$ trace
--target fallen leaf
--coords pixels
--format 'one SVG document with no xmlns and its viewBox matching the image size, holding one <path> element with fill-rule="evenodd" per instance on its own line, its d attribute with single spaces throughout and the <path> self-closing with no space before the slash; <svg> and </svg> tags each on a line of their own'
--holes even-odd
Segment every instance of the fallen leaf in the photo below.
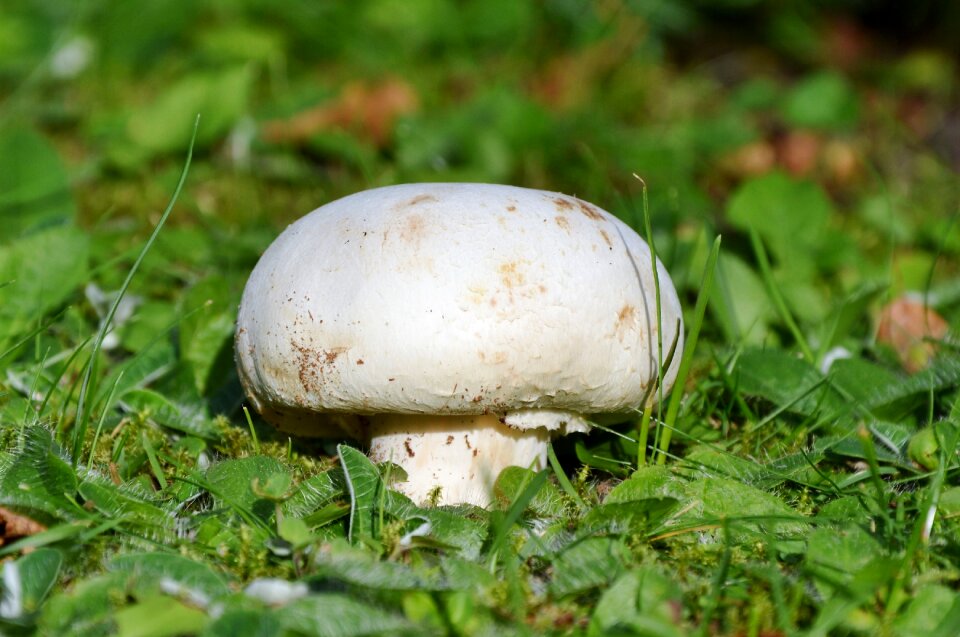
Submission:
<svg viewBox="0 0 960 637">
<path fill-rule="evenodd" d="M 302 143 L 319 133 L 332 130 L 346 130 L 372 142 L 379 147 L 385 146 L 389 141 L 395 123 L 399 116 L 413 112 L 418 108 L 419 100 L 413 88 L 406 83 L 396 79 L 389 79 L 376 84 L 357 82 L 346 85 L 336 99 L 315 106 L 288 118 L 268 121 L 263 124 L 263 139 L 273 143 Z"/>
<path fill-rule="evenodd" d="M 764 175 L 773 169 L 777 159 L 775 150 L 771 144 L 766 141 L 760 140 L 743 145 L 723 155 L 719 161 L 719 168 L 726 174 L 739 179 Z"/>
<path fill-rule="evenodd" d="M 778 161 L 781 166 L 794 176 L 806 176 L 817 166 L 822 146 L 822 139 L 817 135 L 807 131 L 791 131 L 778 140 L 776 146 Z"/>
<path fill-rule="evenodd" d="M 877 329 L 877 342 L 892 347 L 901 364 L 908 372 L 913 373 L 925 368 L 935 355 L 938 342 L 946 337 L 949 327 L 948 323 L 935 311 L 914 295 L 906 294 L 886 305 L 881 311 Z"/>
<path fill-rule="evenodd" d="M 3 507 L 0 507 L 0 547 L 21 538 L 37 534 L 46 530 L 46 526 L 28 517 L 16 513 Z"/>
</svg>

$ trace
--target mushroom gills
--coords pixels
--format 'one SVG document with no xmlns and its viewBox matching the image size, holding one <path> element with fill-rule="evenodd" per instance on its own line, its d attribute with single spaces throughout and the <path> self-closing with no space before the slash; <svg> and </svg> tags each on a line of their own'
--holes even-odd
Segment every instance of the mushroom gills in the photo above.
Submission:
<svg viewBox="0 0 960 637">
<path fill-rule="evenodd" d="M 439 486 L 438 504 L 470 503 L 483 507 L 491 504 L 494 483 L 500 472 L 509 465 L 539 470 L 546 466 L 550 432 L 543 428 L 520 430 L 503 424 L 496 415 L 464 415 L 448 416 L 397 414 L 384 414 L 369 417 L 370 458 L 377 462 L 389 461 L 406 470 L 408 480 L 391 486 L 419 504 L 431 501 L 435 491 Z"/>
</svg>

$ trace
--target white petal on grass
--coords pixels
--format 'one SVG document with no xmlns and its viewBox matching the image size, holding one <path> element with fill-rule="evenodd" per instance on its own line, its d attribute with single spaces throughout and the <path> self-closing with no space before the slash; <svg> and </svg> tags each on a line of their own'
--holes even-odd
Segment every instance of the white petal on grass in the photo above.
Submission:
<svg viewBox="0 0 960 637">
<path fill-rule="evenodd" d="M 0 617 L 11 619 L 19 617 L 23 614 L 23 597 L 22 584 L 19 567 L 15 561 L 8 561 L 3 566 L 2 574 L 3 590 L 0 599 Z"/>
<path fill-rule="evenodd" d="M 821 373 L 826 374 L 828 373 L 832 365 L 838 360 L 847 359 L 853 356 L 851 352 L 843 347 L 839 346 L 831 349 L 825 354 L 822 361 L 821 360 L 820 369 Z"/>
<path fill-rule="evenodd" d="M 50 74 L 59 79 L 70 79 L 75 77 L 88 67 L 93 56 L 94 50 L 94 42 L 86 36 L 79 35 L 73 37 L 55 51 L 50 60 Z"/>
<path fill-rule="evenodd" d="M 210 605 L 210 600 L 209 596 L 201 592 L 186 586 L 172 578 L 168 577 L 163 577 L 160 581 L 159 585 L 162 592 L 168 595 L 176 597 L 183 600 L 196 607 L 205 608 Z"/>
<path fill-rule="evenodd" d="M 398 542 L 399 547 L 404 549 L 409 548 L 412 546 L 413 539 L 417 537 L 421 537 L 429 535 L 432 530 L 432 525 L 429 521 L 425 521 L 420 525 L 400 538 Z"/>
<path fill-rule="evenodd" d="M 252 581 L 243 591 L 246 596 L 259 600 L 267 604 L 277 606 L 286 604 L 306 596 L 309 591 L 307 585 L 301 582 L 289 582 L 285 580 L 272 578 L 263 578 Z"/>
</svg>

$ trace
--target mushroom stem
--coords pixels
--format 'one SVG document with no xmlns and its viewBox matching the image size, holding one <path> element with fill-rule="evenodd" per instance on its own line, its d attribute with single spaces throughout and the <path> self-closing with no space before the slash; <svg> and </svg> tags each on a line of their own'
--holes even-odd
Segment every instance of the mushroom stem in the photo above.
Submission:
<svg viewBox="0 0 960 637">
<path fill-rule="evenodd" d="M 438 504 L 468 503 L 484 507 L 491 503 L 494 482 L 504 468 L 514 465 L 538 470 L 546 466 L 549 432 L 542 428 L 518 430 L 501 423 L 496 415 L 435 416 L 427 415 L 383 414 L 369 417 L 370 456 L 375 462 L 390 461 L 404 469 L 409 478 L 393 486 L 419 504 L 430 500 L 436 487 L 440 487 Z"/>
</svg>

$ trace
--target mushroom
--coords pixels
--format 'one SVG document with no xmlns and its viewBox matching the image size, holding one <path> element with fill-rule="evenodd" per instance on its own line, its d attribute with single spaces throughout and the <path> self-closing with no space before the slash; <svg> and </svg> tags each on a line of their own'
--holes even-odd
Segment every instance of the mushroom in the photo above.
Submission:
<svg viewBox="0 0 960 637">
<path fill-rule="evenodd" d="M 240 377 L 251 402 L 267 421 L 287 432 L 359 440 L 375 462 L 389 461 L 403 468 L 409 479 L 396 487 L 417 502 L 489 504 L 493 482 L 504 467 L 515 465 L 537 469 L 545 466 L 550 437 L 589 430 L 592 414 L 629 412 L 657 399 L 658 346 L 654 275 L 648 246 L 634 231 L 611 214 L 575 196 L 496 184 L 402 184 L 365 191 L 326 204 L 292 224 L 268 247 L 248 280 L 239 309 L 236 346 Z M 662 391 L 668 391 L 675 379 L 683 343 L 680 304 L 667 272 L 658 261 L 663 357 L 675 342 L 675 353 L 663 374 Z"/>
</svg>

